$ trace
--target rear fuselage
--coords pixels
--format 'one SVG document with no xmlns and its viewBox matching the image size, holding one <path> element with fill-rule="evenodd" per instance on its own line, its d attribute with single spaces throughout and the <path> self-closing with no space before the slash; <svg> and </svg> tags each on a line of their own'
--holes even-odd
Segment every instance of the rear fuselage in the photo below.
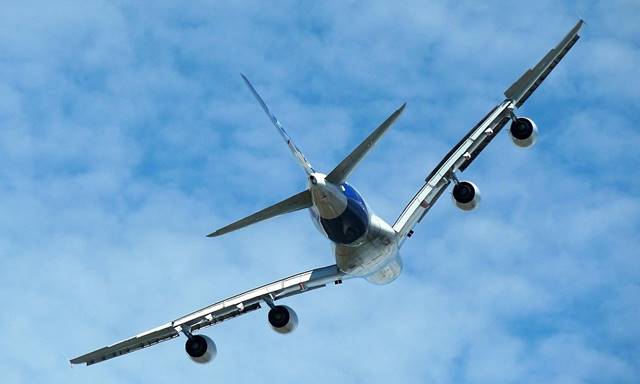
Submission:
<svg viewBox="0 0 640 384">
<path fill-rule="evenodd" d="M 392 281 L 401 273 L 402 265 L 398 252 L 398 243 L 397 234 L 384 220 L 372 213 L 362 197 L 352 186 L 345 182 L 339 185 L 333 184 L 325 180 L 325 174 L 315 173 L 310 176 L 309 187 L 312 197 L 313 205 L 310 209 L 313 220 L 319 230 L 334 244 L 336 263 L 339 269 L 345 273 L 356 276 L 364 277 L 371 282 L 379 284 L 384 284 Z"/>
</svg>

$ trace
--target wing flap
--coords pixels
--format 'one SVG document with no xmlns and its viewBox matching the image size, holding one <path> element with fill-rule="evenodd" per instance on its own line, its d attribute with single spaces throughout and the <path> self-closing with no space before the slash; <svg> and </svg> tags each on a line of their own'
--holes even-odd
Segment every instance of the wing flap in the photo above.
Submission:
<svg viewBox="0 0 640 384">
<path fill-rule="evenodd" d="M 401 244 L 416 224 L 421 221 L 424 216 L 446 189 L 450 182 L 450 178 L 452 173 L 462 169 L 479 153 L 479 149 L 484 148 L 493 138 L 499 129 L 499 125 L 510 112 L 509 108 L 512 104 L 511 100 L 506 100 L 494 108 L 467 133 L 449 152 L 429 174 L 425 180 L 424 184 L 406 206 L 392 227 L 398 234 Z"/>
</svg>

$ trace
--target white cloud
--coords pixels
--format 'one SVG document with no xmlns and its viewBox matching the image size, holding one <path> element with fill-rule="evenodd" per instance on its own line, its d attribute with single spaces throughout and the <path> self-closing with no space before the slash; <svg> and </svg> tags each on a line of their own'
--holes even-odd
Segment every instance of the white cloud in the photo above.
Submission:
<svg viewBox="0 0 640 384">
<path fill-rule="evenodd" d="M 97 2 L 48 4 L 37 2 L 7 5 L 0 16 L 0 244 L 4 336 L 0 342 L 0 371 L 8 382 L 229 381 L 277 380 L 390 382 L 635 382 L 638 376 L 637 280 L 638 183 L 632 172 L 636 165 L 637 80 L 631 75 L 638 55 L 633 2 L 576 6 L 551 2 L 517 4 L 418 2 L 390 7 L 385 2 L 264 5 L 258 2 L 229 5 L 201 2 L 188 6 L 170 2 L 122 4 Z M 298 191 L 305 184 L 290 155 L 237 75 L 247 73 L 313 163 L 326 172 L 404 100 L 409 102 L 407 112 L 352 177 L 377 213 L 392 221 L 434 164 L 500 98 L 500 94 L 527 66 L 531 66 L 575 21 L 576 12 L 588 20 L 584 37 L 522 110 L 540 123 L 541 140 L 531 151 L 518 151 L 501 135 L 466 173 L 482 187 L 484 200 L 480 210 L 466 215 L 454 209 L 445 194 L 403 249 L 405 273 L 397 282 L 380 288 L 357 280 L 288 300 L 302 317 L 296 335 L 284 338 L 267 329 L 264 310 L 207 330 L 219 344 L 220 357 L 212 366 L 195 366 L 184 356 L 182 341 L 176 340 L 89 368 L 68 369 L 66 358 L 131 335 L 232 294 L 291 273 L 332 262 L 330 245 L 314 230 L 305 212 L 278 218 L 216 240 L 203 238 L 211 229 Z"/>
</svg>

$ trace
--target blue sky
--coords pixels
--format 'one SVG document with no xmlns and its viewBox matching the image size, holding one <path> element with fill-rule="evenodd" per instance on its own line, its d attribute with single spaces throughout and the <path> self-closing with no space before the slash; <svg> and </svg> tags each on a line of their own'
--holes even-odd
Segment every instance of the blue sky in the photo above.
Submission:
<svg viewBox="0 0 640 384">
<path fill-rule="evenodd" d="M 409 1 L 392 5 L 388 2 L 234 2 L 234 6 L 204 1 L 183 2 L 67 1 L 23 1 L 4 4 L 0 19 L 0 213 L 0 325 L 0 375 L 5 383 L 234 382 L 491 383 L 630 383 L 640 381 L 640 230 L 639 131 L 640 3 L 632 1 L 534 2 Z M 536 120 L 541 134 L 534 150 L 520 151 L 502 134 L 463 175 L 483 188 L 483 204 L 470 214 L 457 211 L 444 195 L 402 250 L 406 270 L 397 281 L 382 288 L 357 280 L 286 300 L 302 320 L 295 334 L 285 337 L 268 330 L 265 310 L 205 330 L 218 343 L 219 359 L 204 367 L 189 362 L 179 339 L 92 367 L 69 367 L 67 359 L 133 335 L 235 293 L 307 269 L 333 263 L 330 245 L 315 229 L 305 212 L 294 213 L 214 240 L 203 237 L 212 230 L 301 190 L 305 177 L 239 77 L 246 73 L 317 169 L 328 171 L 403 101 L 408 109 L 350 179 L 380 216 L 392 222 L 438 160 L 499 100 L 506 87 L 550 49 L 581 16 L 588 21 L 581 40 L 519 112 Z"/>
</svg>

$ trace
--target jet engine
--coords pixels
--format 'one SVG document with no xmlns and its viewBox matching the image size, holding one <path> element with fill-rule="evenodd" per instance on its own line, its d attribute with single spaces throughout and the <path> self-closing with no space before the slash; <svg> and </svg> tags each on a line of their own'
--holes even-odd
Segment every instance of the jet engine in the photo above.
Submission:
<svg viewBox="0 0 640 384">
<path fill-rule="evenodd" d="M 525 117 L 520 117 L 513 121 L 509 129 L 509 133 L 514 144 L 519 147 L 526 148 L 530 147 L 534 145 L 537 139 L 537 135 L 538 131 L 537 127 L 533 120 Z"/>
<path fill-rule="evenodd" d="M 454 186 L 452 194 L 452 197 L 456 206 L 461 209 L 465 211 L 469 211 L 474 209 L 480 202 L 481 198 L 479 189 L 476 185 L 471 182 L 467 181 L 461 181 Z"/>
<path fill-rule="evenodd" d="M 215 358 L 217 354 L 217 350 L 216 345 L 214 341 L 208 337 L 204 335 L 192 335 L 186 342 L 185 349 L 190 358 L 195 362 L 202 364 L 211 362 Z"/>
<path fill-rule="evenodd" d="M 291 332 L 297 327 L 298 323 L 298 319 L 297 315 L 294 310 L 287 306 L 282 305 L 278 305 L 273 307 L 268 314 L 268 320 L 270 324 L 272 329 L 277 332 L 282 334 L 286 334 Z"/>
</svg>

